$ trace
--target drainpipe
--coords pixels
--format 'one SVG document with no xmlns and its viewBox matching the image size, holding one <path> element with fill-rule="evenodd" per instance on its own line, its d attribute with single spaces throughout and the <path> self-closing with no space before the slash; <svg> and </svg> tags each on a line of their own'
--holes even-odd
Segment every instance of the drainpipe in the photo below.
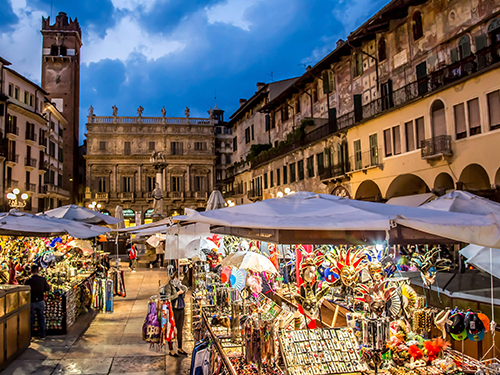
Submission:
<svg viewBox="0 0 500 375">
<path fill-rule="evenodd" d="M 379 86 L 380 86 L 379 79 L 379 65 L 378 59 L 371 55 L 363 51 L 362 48 L 359 48 L 359 49 L 355 47 L 347 40 L 347 44 L 352 48 L 356 50 L 358 50 L 363 54 L 375 60 L 376 66 L 376 75 L 377 87 L 377 91 L 380 91 Z"/>
</svg>

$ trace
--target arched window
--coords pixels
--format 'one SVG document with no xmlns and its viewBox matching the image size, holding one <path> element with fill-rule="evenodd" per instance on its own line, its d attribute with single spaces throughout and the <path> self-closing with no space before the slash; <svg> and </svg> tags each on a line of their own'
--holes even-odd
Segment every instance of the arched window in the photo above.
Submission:
<svg viewBox="0 0 500 375">
<path fill-rule="evenodd" d="M 441 100 L 437 100 L 432 104 L 431 111 L 431 119 L 432 133 L 432 137 L 436 137 L 440 136 L 447 135 L 446 127 L 446 123 L 445 110 L 444 104 Z"/>
<path fill-rule="evenodd" d="M 378 43 L 378 56 L 379 62 L 386 60 L 386 45 L 385 38 L 383 37 L 381 37 Z"/>
<path fill-rule="evenodd" d="M 464 59 L 471 55 L 471 46 L 470 39 L 468 35 L 465 35 L 459 40 L 458 47 L 459 56 L 460 60 Z"/>
<path fill-rule="evenodd" d="M 413 15 L 412 19 L 413 21 L 413 38 L 415 41 L 419 39 L 423 36 L 423 28 L 421 12 L 420 11 L 416 11 Z"/>
</svg>

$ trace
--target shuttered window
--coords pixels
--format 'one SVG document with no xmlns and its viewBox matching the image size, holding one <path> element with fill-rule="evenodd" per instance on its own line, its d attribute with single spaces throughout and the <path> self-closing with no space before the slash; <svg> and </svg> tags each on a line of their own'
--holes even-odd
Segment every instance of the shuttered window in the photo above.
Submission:
<svg viewBox="0 0 500 375">
<path fill-rule="evenodd" d="M 490 129 L 492 130 L 496 129 L 500 127 L 500 91 L 496 91 L 491 93 L 487 95 L 488 101 L 488 109 L 490 125 Z"/>
<path fill-rule="evenodd" d="M 409 152 L 415 150 L 415 137 L 414 130 L 413 121 L 411 121 L 406 123 L 405 124 L 406 144 L 406 151 Z"/>
<path fill-rule="evenodd" d="M 384 140 L 385 156 L 387 157 L 392 156 L 392 150 L 391 133 L 391 129 L 387 129 L 385 130 L 384 131 Z"/>
<path fill-rule="evenodd" d="M 470 135 L 474 135 L 482 133 L 481 132 L 480 112 L 479 107 L 479 100 L 480 99 L 477 98 L 470 100 L 467 103 L 468 109 L 469 129 Z"/>
<path fill-rule="evenodd" d="M 454 114 L 456 133 L 456 138 L 459 139 L 465 138 L 467 135 L 466 124 L 465 111 L 465 107 L 463 103 L 461 103 L 454 106 Z"/>
<path fill-rule="evenodd" d="M 397 155 L 401 153 L 401 145 L 400 128 L 399 126 L 395 126 L 392 130 L 393 130 L 393 142 L 394 148 L 393 146 L 394 154 L 395 155 Z"/>
<path fill-rule="evenodd" d="M 355 170 L 358 170 L 362 169 L 362 159 L 361 144 L 361 140 L 358 140 L 354 141 L 354 146 L 355 166 Z"/>
<path fill-rule="evenodd" d="M 416 130 L 416 145 L 418 149 L 421 148 L 421 144 L 424 139 L 425 141 L 425 126 L 424 119 L 425 118 L 421 117 L 415 120 Z"/>
</svg>

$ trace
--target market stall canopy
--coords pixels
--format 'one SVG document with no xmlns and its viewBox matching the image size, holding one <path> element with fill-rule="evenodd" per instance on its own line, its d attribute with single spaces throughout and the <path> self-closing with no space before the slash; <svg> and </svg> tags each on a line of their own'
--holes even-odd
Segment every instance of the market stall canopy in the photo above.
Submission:
<svg viewBox="0 0 500 375">
<path fill-rule="evenodd" d="M 116 230 L 117 232 L 122 233 L 136 234 L 142 236 L 153 235 L 160 232 L 165 232 L 166 228 L 172 225 L 173 221 L 171 218 L 166 218 L 149 224 L 145 224 L 133 227 L 125 228 Z"/>
<path fill-rule="evenodd" d="M 480 216 L 431 210 L 419 208 L 388 205 L 382 203 L 366 202 L 329 195 L 306 192 L 299 192 L 280 198 L 269 199 L 254 203 L 204 212 L 187 209 L 185 215 L 174 220 L 212 224 L 212 233 L 230 234 L 273 242 L 293 244 L 302 243 L 316 244 L 321 243 L 339 244 L 352 243 L 382 242 L 389 231 L 391 241 L 399 243 L 413 243 L 420 241 L 430 244 L 435 243 L 446 243 L 446 239 L 489 246 L 500 245 L 500 228 L 499 221 L 494 215 Z"/>
<path fill-rule="evenodd" d="M 110 225 L 119 223 L 120 220 L 112 216 L 103 214 L 99 212 L 88 209 L 77 205 L 72 204 L 49 210 L 44 212 L 45 215 L 52 217 L 63 219 L 76 221 L 91 224 L 106 224 Z"/>
<path fill-rule="evenodd" d="M 194 223 L 192 224 L 183 226 L 175 225 L 168 229 L 165 236 L 165 232 L 160 235 L 160 237 L 166 238 L 165 251 L 165 259 L 179 259 L 183 258 L 192 259 L 200 256 L 200 252 L 204 247 L 197 247 L 196 244 L 203 244 L 205 240 L 209 243 L 207 238 L 211 236 L 209 224 Z"/>
<path fill-rule="evenodd" d="M 207 202 L 206 211 L 214 210 L 216 209 L 223 208 L 225 205 L 225 201 L 220 191 L 218 190 L 213 190 Z"/>
<path fill-rule="evenodd" d="M 417 194 L 392 198 L 387 201 L 386 204 L 401 206 L 418 207 L 423 205 L 434 200 L 437 196 L 432 193 L 424 193 L 422 194 Z"/>
<path fill-rule="evenodd" d="M 89 224 L 52 217 L 45 215 L 36 215 L 12 210 L 9 212 L 0 214 L 0 235 L 24 236 L 31 237 L 45 237 L 66 234 L 76 238 L 89 238 L 98 236 L 110 231 L 108 228 Z"/>
<path fill-rule="evenodd" d="M 498 215 L 500 218 L 500 204 L 490 200 L 468 192 L 455 190 L 421 206 L 423 208 L 431 209 L 435 210 L 452 212 L 465 213 L 479 215 L 486 215 L 492 213 Z"/>
<path fill-rule="evenodd" d="M 471 244 L 460 250 L 460 254 L 466 258 L 467 258 L 467 263 L 472 265 L 479 269 L 500 279 L 500 249 L 496 248 L 491 248 L 491 255 L 490 252 L 490 248 Z"/>
<path fill-rule="evenodd" d="M 266 257 L 260 254 L 250 251 L 239 251 L 229 255 L 221 261 L 221 266 L 229 266 L 234 267 L 238 269 L 251 270 L 257 272 L 267 272 L 275 274 L 279 274 L 276 268 L 270 260 Z"/>
</svg>

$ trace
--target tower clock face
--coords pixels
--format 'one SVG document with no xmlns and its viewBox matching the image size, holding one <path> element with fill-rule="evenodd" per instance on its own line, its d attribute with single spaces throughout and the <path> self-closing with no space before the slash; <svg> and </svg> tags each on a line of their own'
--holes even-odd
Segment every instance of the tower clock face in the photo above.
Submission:
<svg viewBox="0 0 500 375">
<path fill-rule="evenodd" d="M 332 196 L 333 195 L 340 197 L 344 197 L 351 198 L 349 193 L 347 189 L 344 186 L 340 185 L 341 186 L 337 186 L 332 192 Z"/>
</svg>

